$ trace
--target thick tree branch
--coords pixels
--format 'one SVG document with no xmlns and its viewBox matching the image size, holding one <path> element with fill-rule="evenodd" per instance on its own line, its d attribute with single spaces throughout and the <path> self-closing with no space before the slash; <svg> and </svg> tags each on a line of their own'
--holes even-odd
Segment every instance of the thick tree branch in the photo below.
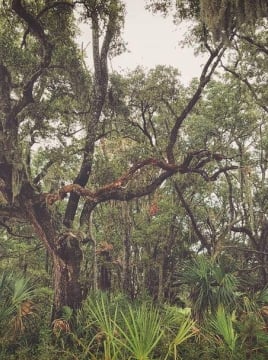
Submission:
<svg viewBox="0 0 268 360">
<path fill-rule="evenodd" d="M 82 226 L 88 221 L 90 214 L 99 203 L 104 202 L 111 200 L 124 201 L 129 201 L 133 199 L 145 196 L 150 194 L 156 190 L 165 180 L 169 178 L 173 175 L 173 171 L 166 171 L 160 174 L 160 175 L 147 185 L 143 186 L 136 190 L 127 190 L 127 188 L 118 187 L 111 190 L 107 192 L 100 193 L 97 199 L 96 198 L 89 200 L 87 200 L 82 211 L 80 219 L 80 223 Z"/>
<path fill-rule="evenodd" d="M 56 194 L 46 194 L 46 201 L 48 205 L 52 205 L 56 201 L 63 199 L 67 193 L 74 193 L 78 195 L 86 198 L 97 203 L 113 199 L 124 200 L 130 200 L 131 198 L 143 196 L 149 191 L 152 183 L 152 189 L 155 189 L 156 184 L 158 187 L 166 178 L 179 171 L 179 165 L 169 164 L 161 160 L 156 159 L 152 158 L 147 159 L 133 165 L 129 170 L 129 171 L 117 179 L 113 182 L 102 187 L 95 191 L 92 191 L 83 187 L 78 184 L 72 184 L 63 186 Z M 124 187 L 126 187 L 128 183 L 138 171 L 146 166 L 152 166 L 157 167 L 165 171 L 165 173 L 163 173 L 158 177 L 149 185 L 140 190 L 133 192 L 129 191 L 125 191 Z"/>
<path fill-rule="evenodd" d="M 233 198 L 234 200 L 233 191 L 233 187 L 231 179 L 229 174 L 227 173 L 229 172 L 225 172 L 224 174 L 227 182 L 228 188 L 228 200 L 229 204 L 230 212 L 231 221 L 233 221 L 235 216 L 235 208 Z"/>
<path fill-rule="evenodd" d="M 25 215 L 30 222 L 36 234 L 43 242 L 47 249 L 49 253 L 53 256 L 53 254 L 57 253 L 57 244 L 54 242 L 57 237 L 56 227 L 53 218 L 46 207 L 39 203 L 33 204 L 31 200 L 25 199 L 24 205 L 23 203 Z"/>
<path fill-rule="evenodd" d="M 46 194 L 46 200 L 47 204 L 51 205 L 56 201 L 63 199 L 67 193 L 75 193 L 86 198 L 86 202 L 82 211 L 80 219 L 80 225 L 84 226 L 88 221 L 90 214 L 99 203 L 111 200 L 127 201 L 150 194 L 154 191 L 167 179 L 176 173 L 197 172 L 201 174 L 207 181 L 214 181 L 222 172 L 226 172 L 231 169 L 237 169 L 237 166 L 227 166 L 216 171 L 213 175 L 209 176 L 205 173 L 201 173 L 200 165 L 197 161 L 197 168 L 189 168 L 191 161 L 196 158 L 199 160 L 207 157 L 208 161 L 202 163 L 204 164 L 213 160 L 219 161 L 227 158 L 217 153 L 214 154 L 206 150 L 189 153 L 181 165 L 170 164 L 162 160 L 151 158 L 144 160 L 133 165 L 128 172 L 113 182 L 95 191 L 92 191 L 76 184 L 67 185 L 61 188 L 57 194 Z M 128 190 L 127 187 L 128 183 L 138 171 L 147 166 L 155 166 L 165 171 L 148 184 L 136 190 Z M 201 232 L 198 227 L 193 214 L 189 206 L 184 199 L 177 184 L 176 184 L 175 188 L 193 224 L 196 233 L 201 242 L 202 246 L 206 248 L 209 253 L 211 250 L 211 246 Z"/>
<path fill-rule="evenodd" d="M 119 4 L 118 0 L 112 0 L 110 6 L 110 11 L 108 23 L 101 49 L 100 56 L 100 62 L 102 74 L 103 80 L 104 78 L 105 84 L 104 84 L 107 88 L 108 74 L 108 67 L 107 65 L 108 53 L 110 49 L 110 45 L 115 36 L 115 35 L 117 28 L 118 15 L 120 10 L 118 9 Z M 105 89 L 105 93 L 106 91 L 108 89 Z"/>
<path fill-rule="evenodd" d="M 46 6 L 37 14 L 36 19 L 38 19 L 48 12 L 50 10 L 54 8 L 61 7 L 59 6 L 64 6 L 74 8 L 76 2 L 72 3 L 65 1 L 58 1 Z M 25 31 L 22 42 L 22 46 L 24 46 L 26 43 L 26 38 L 30 31 L 30 27 L 27 27 L 29 28 Z"/>
<path fill-rule="evenodd" d="M 97 138 L 97 128 L 101 114 L 107 92 L 108 82 L 108 73 L 107 58 L 111 43 L 115 35 L 116 27 L 116 23 L 118 16 L 118 0 L 113 0 L 111 4 L 111 10 L 109 14 L 108 22 L 101 49 L 100 48 L 100 21 L 97 9 L 93 9 L 90 13 L 92 24 L 92 33 L 94 72 L 94 85 L 92 101 L 91 112 L 87 128 L 86 142 L 85 146 L 83 159 L 79 173 L 73 182 L 83 187 L 87 184 L 91 172 L 92 160 L 96 138 Z M 71 227 L 77 210 L 80 196 L 77 192 L 72 192 L 67 205 L 64 218 L 64 223 L 67 227 Z"/>
<path fill-rule="evenodd" d="M 258 248 L 258 245 L 253 233 L 252 233 L 251 229 L 244 226 L 231 226 L 231 231 L 238 233 L 241 233 L 247 235 L 251 241 L 255 248 Z"/>
<path fill-rule="evenodd" d="M 206 150 L 192 152 L 185 159 L 181 165 L 174 164 L 170 164 L 162 160 L 151 158 L 146 159 L 135 164 L 123 175 L 111 183 L 104 186 L 96 190 L 90 190 L 78 184 L 71 184 L 63 186 L 57 193 L 43 194 L 42 196 L 48 205 L 51 205 L 55 202 L 64 199 L 69 192 L 72 195 L 85 197 L 86 201 L 80 217 L 80 223 L 85 224 L 89 215 L 93 210 L 97 204 L 103 202 L 111 200 L 128 201 L 135 198 L 144 196 L 149 194 L 156 190 L 166 179 L 179 172 L 182 173 L 199 173 L 207 181 L 215 181 L 220 174 L 237 168 L 237 166 L 227 166 L 220 169 L 210 176 L 203 170 L 199 168 L 197 162 L 197 168 L 189 167 L 191 162 L 196 156 L 200 159 L 205 156 L 209 157 L 209 161 L 213 161 L 221 159 L 225 159 L 225 157 L 217 153 L 213 154 Z M 159 174 L 153 180 L 144 186 L 134 190 L 129 189 L 128 184 L 139 171 L 148 166 L 152 166 L 164 170 Z"/>
</svg>

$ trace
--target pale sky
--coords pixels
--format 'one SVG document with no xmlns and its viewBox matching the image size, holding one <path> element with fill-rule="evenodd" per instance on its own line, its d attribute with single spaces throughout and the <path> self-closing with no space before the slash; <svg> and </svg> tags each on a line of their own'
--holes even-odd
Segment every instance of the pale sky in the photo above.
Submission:
<svg viewBox="0 0 268 360">
<path fill-rule="evenodd" d="M 159 14 L 153 14 L 144 8 L 145 4 L 145 0 L 126 0 L 126 16 L 123 37 L 127 43 L 127 47 L 129 51 L 112 59 L 111 64 L 113 70 L 121 71 L 132 70 L 138 66 L 142 66 L 148 69 L 152 68 L 159 64 L 164 65 L 170 65 L 176 67 L 181 73 L 183 82 L 188 83 L 194 77 L 200 75 L 201 69 L 200 67 L 204 61 L 199 57 L 195 57 L 191 48 L 183 48 L 178 44 L 183 38 L 185 31 L 185 25 L 179 27 L 173 24 L 172 17 L 164 18 Z M 82 38 L 85 45 L 89 41 L 86 41 L 88 32 L 82 26 Z M 91 54 L 88 54 L 88 59 L 90 63 Z"/>
</svg>

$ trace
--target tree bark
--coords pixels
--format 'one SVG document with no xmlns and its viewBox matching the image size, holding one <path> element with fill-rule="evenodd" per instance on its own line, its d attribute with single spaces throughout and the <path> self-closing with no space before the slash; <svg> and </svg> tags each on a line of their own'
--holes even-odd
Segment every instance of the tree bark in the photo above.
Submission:
<svg viewBox="0 0 268 360">
<path fill-rule="evenodd" d="M 81 306 L 82 296 L 79 280 L 80 270 L 80 265 L 82 258 L 82 252 L 79 245 L 79 240 L 72 234 L 69 233 L 62 236 L 58 239 L 58 251 L 52 255 L 53 265 L 54 296 L 52 319 L 61 317 L 62 306 L 68 306 L 73 309 L 77 309 Z"/>
<path fill-rule="evenodd" d="M 80 240 L 75 234 L 70 232 L 58 233 L 59 225 L 54 222 L 52 215 L 44 203 L 36 202 L 35 204 L 33 198 L 29 200 L 22 196 L 21 201 L 21 207 L 24 211 L 29 222 L 31 223 L 36 234 L 43 242 L 52 260 L 54 297 L 52 315 L 52 321 L 56 318 L 61 317 L 63 306 L 68 306 L 76 310 L 81 304 L 82 298 L 81 289 L 79 281 L 80 270 L 80 266 L 82 259 L 82 251 L 80 247 Z"/>
<path fill-rule="evenodd" d="M 123 234 L 123 272 L 122 277 L 123 281 L 123 289 L 124 293 L 133 298 L 133 284 L 132 280 L 131 261 L 131 221 L 129 211 L 129 205 L 127 202 L 123 202 L 122 205 L 122 215 L 124 227 Z"/>
</svg>

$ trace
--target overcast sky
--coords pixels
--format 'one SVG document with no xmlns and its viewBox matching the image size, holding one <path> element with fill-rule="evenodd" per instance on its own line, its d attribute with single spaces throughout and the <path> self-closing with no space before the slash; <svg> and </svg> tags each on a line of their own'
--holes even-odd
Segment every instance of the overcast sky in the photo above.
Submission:
<svg viewBox="0 0 268 360">
<path fill-rule="evenodd" d="M 154 15 L 145 8 L 145 0 L 125 0 L 127 15 L 126 13 L 125 27 L 123 37 L 127 43 L 127 47 L 129 51 L 113 59 L 111 63 L 113 70 L 122 71 L 131 70 L 139 65 L 148 69 L 154 67 L 159 64 L 164 65 L 171 65 L 177 68 L 182 73 L 182 82 L 187 83 L 195 76 L 200 74 L 200 67 L 203 61 L 199 57 L 195 57 L 192 49 L 186 48 L 182 49 L 178 42 L 183 39 L 185 29 L 185 25 L 179 27 L 173 24 L 172 18 L 164 18 L 159 14 Z M 87 32 L 83 26 L 83 32 L 82 37 L 84 44 L 88 43 L 86 34 Z M 88 54 L 89 61 L 92 54 Z"/>
</svg>

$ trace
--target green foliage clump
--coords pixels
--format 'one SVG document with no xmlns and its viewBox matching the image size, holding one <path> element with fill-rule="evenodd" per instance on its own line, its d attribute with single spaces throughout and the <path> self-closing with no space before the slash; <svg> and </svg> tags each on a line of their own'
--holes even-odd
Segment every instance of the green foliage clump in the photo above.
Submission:
<svg viewBox="0 0 268 360">
<path fill-rule="evenodd" d="M 68 306 L 63 309 L 62 318 L 54 320 L 51 328 L 49 324 L 49 319 L 45 318 L 41 321 L 42 303 L 38 308 L 38 320 L 32 323 L 32 331 L 27 331 L 15 339 L 11 337 L 1 342 L 0 353 L 3 360 L 11 359 L 18 360 L 30 358 L 34 360 L 57 359 L 92 359 L 96 360 L 107 359 L 127 359 L 148 360 L 152 359 L 173 360 L 178 358 L 195 360 L 199 359 L 207 360 L 212 358 L 216 360 L 230 359 L 241 360 L 246 358 L 261 360 L 267 357 L 267 334 L 264 330 L 264 320 L 252 312 L 235 313 L 230 314 L 229 309 L 221 305 L 214 314 L 208 314 L 206 321 L 201 324 L 193 320 L 191 316 L 191 309 L 182 309 L 175 306 L 153 304 L 152 300 L 130 302 L 124 295 L 110 296 L 101 292 L 90 295 L 84 302 L 82 308 L 75 313 Z"/>
</svg>

